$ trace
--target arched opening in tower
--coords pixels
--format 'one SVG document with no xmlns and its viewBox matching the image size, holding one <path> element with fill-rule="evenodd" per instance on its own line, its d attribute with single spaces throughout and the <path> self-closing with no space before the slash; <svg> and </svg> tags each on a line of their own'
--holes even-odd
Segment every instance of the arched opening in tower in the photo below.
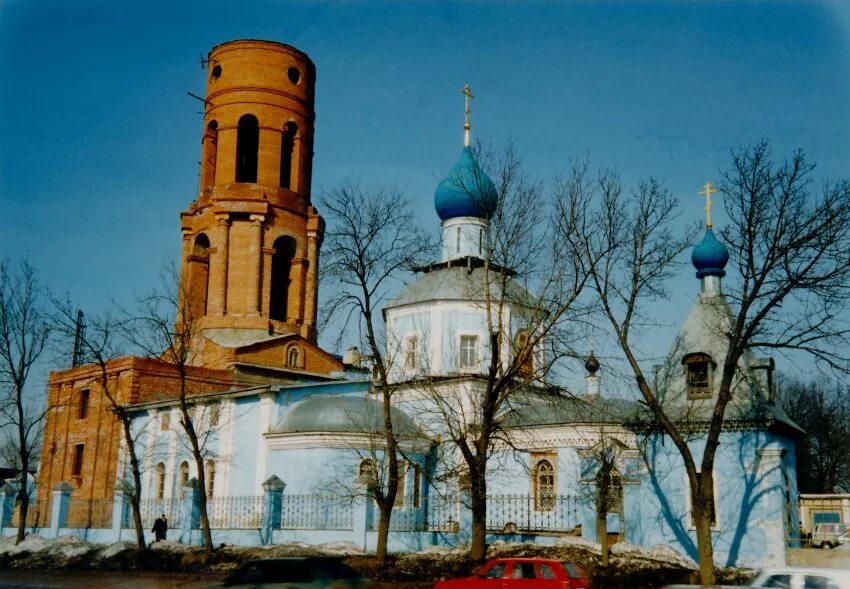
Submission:
<svg viewBox="0 0 850 589">
<path fill-rule="evenodd" d="M 290 275 L 292 263 L 295 253 L 295 240 L 291 237 L 285 236 L 277 239 L 274 243 L 273 247 L 270 297 L 269 316 L 272 320 L 286 321 L 289 301 L 289 292 L 291 281 Z"/>
<path fill-rule="evenodd" d="M 287 122 L 283 128 L 281 146 L 280 175 L 280 187 L 288 189 L 292 189 L 292 180 L 293 158 L 295 150 L 295 139 L 298 129 L 297 125 L 293 122 Z"/>
<path fill-rule="evenodd" d="M 218 129 L 218 125 L 217 121 L 213 120 L 208 125 L 203 142 L 203 156 L 202 185 L 203 189 L 207 189 L 215 184 L 215 176 L 217 157 Z"/>
<path fill-rule="evenodd" d="M 201 232 L 195 239 L 190 260 L 190 272 L 188 289 L 189 307 L 193 315 L 193 320 L 206 315 L 207 307 L 209 272 L 209 253 L 210 243 L 209 238 Z"/>
<path fill-rule="evenodd" d="M 244 115 L 239 120 L 237 128 L 236 183 L 257 183 L 259 135 L 258 119 L 252 115 Z"/>
</svg>

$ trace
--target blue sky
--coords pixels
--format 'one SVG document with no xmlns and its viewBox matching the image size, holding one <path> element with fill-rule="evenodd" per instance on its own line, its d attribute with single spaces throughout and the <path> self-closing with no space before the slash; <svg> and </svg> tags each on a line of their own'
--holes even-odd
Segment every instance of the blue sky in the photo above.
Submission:
<svg viewBox="0 0 850 589">
<path fill-rule="evenodd" d="M 195 196 L 201 132 L 200 105 L 185 92 L 204 93 L 204 73 L 197 62 L 213 45 L 236 38 L 263 38 L 289 43 L 307 52 L 318 66 L 314 195 L 347 179 L 397 186 L 410 195 L 437 233 L 438 221 L 432 203 L 434 187 L 458 156 L 462 134 L 462 85 L 472 84 L 474 136 L 497 145 L 513 139 L 531 171 L 549 176 L 567 168 L 570 159 L 589 153 L 594 166 L 617 169 L 628 183 L 650 174 L 663 178 L 683 202 L 685 217 L 701 218 L 703 205 L 696 191 L 729 160 L 729 148 L 768 137 L 778 155 L 802 146 L 817 163 L 819 176 L 846 177 L 850 143 L 850 11 L 838 2 L 629 1 L 523 2 L 141 2 L 2 0 L 0 14 L 0 256 L 29 257 L 53 289 L 67 292 L 93 312 L 115 300 L 126 302 L 153 281 L 164 261 L 176 259 L 180 248 L 179 214 Z M 663 314 L 673 323 L 683 320 L 699 285 L 686 267 Z M 669 328 L 644 344 L 649 357 L 666 351 Z"/>
</svg>

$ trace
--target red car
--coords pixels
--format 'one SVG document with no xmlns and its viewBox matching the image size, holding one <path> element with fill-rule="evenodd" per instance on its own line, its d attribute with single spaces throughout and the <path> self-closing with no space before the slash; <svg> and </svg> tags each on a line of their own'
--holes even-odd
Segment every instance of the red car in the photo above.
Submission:
<svg viewBox="0 0 850 589">
<path fill-rule="evenodd" d="M 589 579 L 583 570 L 573 563 L 545 559 L 523 558 L 500 558 L 488 562 L 474 577 L 441 581 L 435 584 L 433 589 L 591 589 Z"/>
</svg>

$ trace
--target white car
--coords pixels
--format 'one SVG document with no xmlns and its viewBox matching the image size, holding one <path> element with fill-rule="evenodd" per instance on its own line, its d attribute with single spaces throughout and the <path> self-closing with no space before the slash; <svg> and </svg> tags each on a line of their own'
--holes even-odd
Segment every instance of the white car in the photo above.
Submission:
<svg viewBox="0 0 850 589">
<path fill-rule="evenodd" d="M 803 589 L 850 589 L 850 570 L 842 569 L 816 568 L 782 567 L 762 570 L 747 587 L 758 588 Z M 698 585 L 669 585 L 663 589 L 699 589 Z"/>
<path fill-rule="evenodd" d="M 751 587 L 769 587 L 789 589 L 850 589 L 850 570 L 842 569 L 816 568 L 785 567 L 781 568 L 764 569 L 751 583 Z"/>
</svg>

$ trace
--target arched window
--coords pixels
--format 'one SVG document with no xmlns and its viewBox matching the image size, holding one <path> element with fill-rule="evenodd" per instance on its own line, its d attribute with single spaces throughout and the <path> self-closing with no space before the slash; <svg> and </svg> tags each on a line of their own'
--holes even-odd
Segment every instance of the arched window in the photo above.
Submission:
<svg viewBox="0 0 850 589">
<path fill-rule="evenodd" d="M 375 461 L 372 459 L 362 459 L 358 468 L 358 480 L 361 484 L 372 485 L 376 484 L 377 480 L 377 469 Z"/>
<path fill-rule="evenodd" d="M 514 357 L 517 364 L 517 372 L 519 376 L 527 377 L 532 375 L 534 366 L 533 349 L 530 348 L 528 332 L 523 329 L 516 332 L 514 339 Z"/>
<path fill-rule="evenodd" d="M 553 465 L 550 461 L 545 459 L 537 462 L 534 471 L 534 485 L 535 509 L 539 511 L 550 511 L 554 510 L 555 502 L 555 474 Z"/>
<path fill-rule="evenodd" d="M 215 468 L 215 462 L 212 460 L 207 460 L 205 463 L 205 477 L 206 493 L 208 498 L 212 498 L 214 496 L 215 480 L 216 471 Z"/>
<path fill-rule="evenodd" d="M 235 183 L 257 183 L 259 136 L 259 127 L 257 118 L 252 115 L 244 115 L 239 120 L 237 130 L 236 163 L 236 172 Z"/>
<path fill-rule="evenodd" d="M 685 356 L 682 360 L 682 364 L 686 366 L 687 394 L 689 399 L 705 398 L 712 396 L 712 380 L 714 364 L 710 356 L 704 353 L 693 353 Z"/>
<path fill-rule="evenodd" d="M 164 499 L 164 494 L 166 478 L 166 468 L 164 463 L 161 462 L 156 465 L 156 499 Z"/>
<path fill-rule="evenodd" d="M 281 143 L 280 178 L 280 187 L 288 189 L 292 188 L 293 157 L 295 152 L 295 139 L 298 129 L 297 125 L 293 122 L 287 122 L 283 128 Z"/>
<path fill-rule="evenodd" d="M 215 176 L 217 157 L 218 129 L 218 125 L 217 121 L 213 120 L 208 125 L 203 141 L 202 186 L 205 190 L 215 184 Z"/>
<path fill-rule="evenodd" d="M 296 243 L 293 238 L 285 236 L 277 239 L 274 243 L 273 247 L 270 296 L 269 315 L 272 320 L 286 321 L 289 301 L 289 289 L 291 281 L 290 277 L 292 260 L 295 254 Z"/>
<path fill-rule="evenodd" d="M 179 495 L 182 499 L 185 494 L 185 487 L 189 480 L 189 466 L 187 461 L 180 462 L 179 471 L 179 476 L 178 480 L 179 490 Z"/>
<path fill-rule="evenodd" d="M 190 302 L 189 308 L 195 319 L 206 315 L 207 307 L 209 272 L 209 253 L 210 243 L 209 239 L 203 232 L 196 236 L 190 258 L 190 280 L 187 294 Z"/>
<path fill-rule="evenodd" d="M 300 350 L 297 346 L 293 346 L 288 349 L 287 356 L 287 367 L 299 368 L 301 366 L 300 357 Z"/>
</svg>

